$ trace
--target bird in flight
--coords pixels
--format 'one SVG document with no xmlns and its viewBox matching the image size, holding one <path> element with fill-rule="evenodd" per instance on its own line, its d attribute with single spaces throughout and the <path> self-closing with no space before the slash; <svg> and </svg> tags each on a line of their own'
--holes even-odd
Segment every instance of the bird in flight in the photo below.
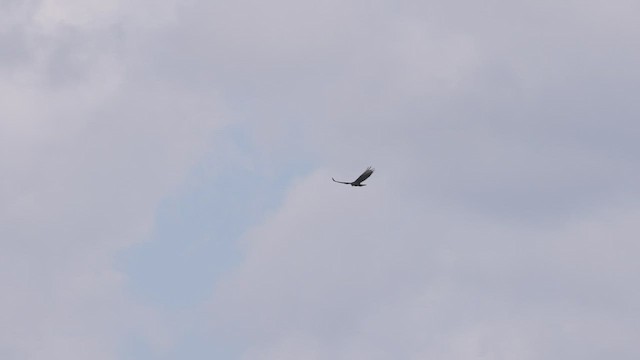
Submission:
<svg viewBox="0 0 640 360">
<path fill-rule="evenodd" d="M 362 184 L 362 182 L 369 178 L 374 171 L 375 169 L 371 168 L 373 167 L 368 167 L 355 181 L 351 182 L 347 182 L 337 181 L 333 178 L 331 179 L 335 182 L 343 184 L 347 184 L 353 186 L 366 186 L 366 184 Z"/>
</svg>

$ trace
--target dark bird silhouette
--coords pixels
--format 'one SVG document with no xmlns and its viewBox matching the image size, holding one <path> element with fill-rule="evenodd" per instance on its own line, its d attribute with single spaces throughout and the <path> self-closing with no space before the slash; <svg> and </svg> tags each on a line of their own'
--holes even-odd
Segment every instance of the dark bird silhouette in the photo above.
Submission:
<svg viewBox="0 0 640 360">
<path fill-rule="evenodd" d="M 335 182 L 343 184 L 347 184 L 353 186 L 366 186 L 366 184 L 362 184 L 362 182 L 369 178 L 374 171 L 375 169 L 371 168 L 373 167 L 368 167 L 355 181 L 351 182 L 347 182 L 337 181 L 333 178 L 331 179 Z"/>
</svg>

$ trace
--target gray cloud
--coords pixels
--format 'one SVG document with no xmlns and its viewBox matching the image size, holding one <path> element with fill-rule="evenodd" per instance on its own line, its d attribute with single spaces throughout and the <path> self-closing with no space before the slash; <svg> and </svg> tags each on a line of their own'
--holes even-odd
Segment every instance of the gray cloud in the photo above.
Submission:
<svg viewBox="0 0 640 360">
<path fill-rule="evenodd" d="M 68 2 L 50 9 L 47 4 L 31 3 L 28 11 L 16 4 L 13 26 L 7 34 L 8 49 L 22 49 L 3 65 L 3 81 L 1 86 L 0 135 L 2 145 L 0 168 L 3 175 L 0 190 L 2 269 L 0 279 L 5 295 L 0 302 L 3 325 L 1 332 L 0 351 L 7 359 L 70 359 L 79 358 L 116 359 L 126 338 L 142 337 L 161 348 L 168 342 L 158 314 L 153 309 L 140 305 L 126 293 L 126 277 L 114 267 L 114 255 L 120 250 L 145 240 L 152 226 L 157 205 L 182 179 L 208 146 L 213 129 L 220 124 L 213 99 L 202 94 L 185 94 L 173 89 L 164 81 L 145 81 L 134 75 L 138 34 L 120 33 L 114 24 L 117 15 L 100 13 L 103 23 L 95 22 L 89 7 L 79 11 L 87 18 L 76 24 L 78 6 Z"/>
<path fill-rule="evenodd" d="M 590 358 L 638 356 L 634 340 L 637 290 L 630 284 L 638 269 L 634 264 L 634 220 L 637 214 L 635 120 L 637 74 L 633 66 L 639 54 L 631 42 L 638 29 L 625 13 L 636 6 L 627 2 L 620 9 L 596 4 L 548 3 L 518 6 L 501 2 L 489 4 L 402 3 L 396 7 L 384 6 L 360 13 L 344 25 L 375 24 L 355 44 L 347 37 L 337 39 L 326 52 L 335 56 L 318 66 L 329 74 L 320 93 L 312 75 L 306 91 L 292 90 L 292 97 L 313 98 L 307 117 L 301 119 L 285 102 L 274 101 L 277 115 L 288 125 L 301 127 L 305 150 L 326 165 L 293 188 L 280 210 L 246 235 L 245 262 L 216 288 L 211 307 L 217 336 L 225 333 L 248 348 L 246 358 Z M 379 169 L 365 189 L 339 188 L 326 181 L 333 175 L 354 176 L 370 163 Z"/>
<path fill-rule="evenodd" d="M 159 203 L 211 149 L 212 132 L 225 123 L 239 129 L 246 144 L 228 146 L 232 153 L 211 155 L 217 159 L 236 159 L 252 171 L 274 176 L 300 166 L 315 170 L 293 183 L 281 205 L 240 239 L 245 259 L 215 286 L 205 319 L 217 343 L 229 342 L 247 358 L 414 358 L 567 359 L 637 358 L 637 309 L 635 224 L 638 218 L 637 153 L 638 28 L 635 2 L 538 2 L 534 4 L 453 2 L 264 2 L 144 1 L 3 2 L 0 60 L 0 144 L 2 244 L 0 281 L 11 295 L 0 301 L 3 326 L 0 353 L 8 358 L 118 358 L 121 343 L 140 336 L 160 350 L 177 340 L 164 320 L 181 317 L 135 301 L 126 289 L 126 275 L 114 268 L 114 255 L 147 238 Z M 365 189 L 342 187 L 327 181 L 331 176 L 354 177 L 369 164 L 378 169 Z M 198 309 L 178 322 L 186 333 L 200 326 Z M 236 147 L 252 147 L 239 156 Z"/>
</svg>

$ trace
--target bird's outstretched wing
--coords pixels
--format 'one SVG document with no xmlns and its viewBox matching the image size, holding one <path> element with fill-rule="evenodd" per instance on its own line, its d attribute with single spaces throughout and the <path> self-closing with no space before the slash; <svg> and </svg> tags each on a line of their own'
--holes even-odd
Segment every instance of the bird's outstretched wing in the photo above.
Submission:
<svg viewBox="0 0 640 360">
<path fill-rule="evenodd" d="M 337 183 L 346 184 L 352 184 L 348 182 L 337 181 L 333 178 L 332 179 L 333 181 Z"/>
<path fill-rule="evenodd" d="M 352 183 L 358 185 L 359 185 L 369 177 L 370 177 L 373 172 L 376 170 L 371 167 L 369 167 Z"/>
</svg>

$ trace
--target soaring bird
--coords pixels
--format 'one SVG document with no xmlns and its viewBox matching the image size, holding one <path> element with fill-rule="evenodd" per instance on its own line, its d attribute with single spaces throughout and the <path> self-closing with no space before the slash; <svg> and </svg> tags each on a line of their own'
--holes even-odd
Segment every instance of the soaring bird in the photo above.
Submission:
<svg viewBox="0 0 640 360">
<path fill-rule="evenodd" d="M 362 184 L 362 182 L 369 178 L 374 171 L 375 169 L 371 168 L 373 167 L 368 167 L 355 181 L 351 182 L 347 182 L 337 181 L 333 178 L 331 179 L 335 182 L 343 184 L 348 184 L 352 186 L 366 186 L 366 184 Z"/>
</svg>

